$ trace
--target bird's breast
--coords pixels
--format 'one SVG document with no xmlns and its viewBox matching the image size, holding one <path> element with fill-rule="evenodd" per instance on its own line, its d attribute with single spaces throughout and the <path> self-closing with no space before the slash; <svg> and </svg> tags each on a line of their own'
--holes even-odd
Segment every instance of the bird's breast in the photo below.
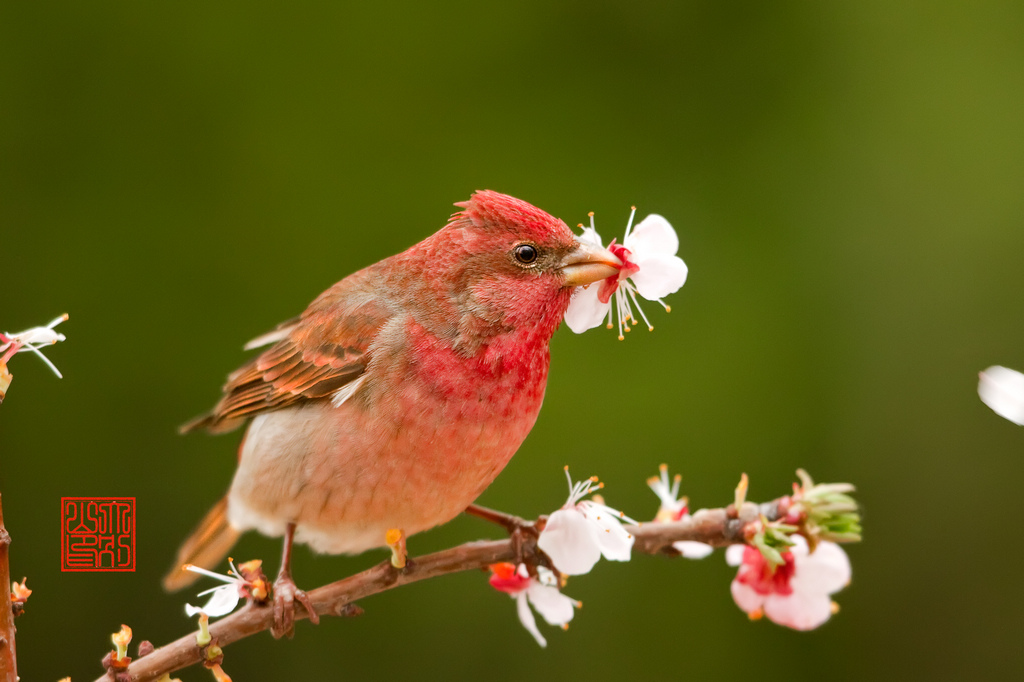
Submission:
<svg viewBox="0 0 1024 682">
<path fill-rule="evenodd" d="M 409 323 L 408 334 L 409 353 L 394 368 L 408 380 L 412 380 L 438 402 L 450 405 L 468 418 L 487 420 L 511 416 L 524 411 L 536 413 L 542 400 L 549 366 L 548 341 L 536 342 L 531 338 L 512 333 L 497 335 L 472 352 L 467 352 L 432 334 L 414 323 Z"/>
<path fill-rule="evenodd" d="M 430 526 L 450 519 L 474 499 L 494 480 L 522 443 L 535 422 L 543 400 L 549 362 L 547 343 L 532 346 L 511 335 L 498 336 L 472 354 L 467 354 L 409 320 L 401 344 L 396 346 L 391 359 L 369 368 L 363 406 L 374 414 L 383 440 L 377 444 L 390 471 L 381 473 L 376 482 L 402 499 L 400 504 L 415 504 L 423 514 L 434 519 Z"/>
<path fill-rule="evenodd" d="M 462 498 L 474 499 L 498 474 L 522 443 L 537 418 L 543 400 L 549 363 L 547 343 L 530 347 L 511 335 L 499 337 L 469 356 L 410 322 L 407 350 L 384 370 L 381 383 L 368 381 L 367 396 L 370 405 L 388 405 L 380 414 L 387 424 L 382 430 L 391 434 L 387 449 L 408 461 L 409 476 L 421 478 L 426 490 L 435 488 L 439 497 L 456 487 Z"/>
<path fill-rule="evenodd" d="M 510 460 L 534 424 L 543 400 L 549 360 L 547 343 L 532 347 L 512 337 L 499 338 L 468 357 L 421 328 L 411 324 L 402 342 L 374 355 L 363 384 L 350 399 L 335 408 L 328 400 L 268 414 L 254 422 L 242 452 L 242 461 L 232 489 L 232 508 L 259 512 L 260 521 L 242 521 L 244 514 L 235 512 L 232 521 L 273 534 L 281 522 L 299 523 L 298 538 L 327 553 L 356 552 L 382 545 L 387 528 L 400 528 L 410 535 L 450 520 L 480 495 Z"/>
</svg>

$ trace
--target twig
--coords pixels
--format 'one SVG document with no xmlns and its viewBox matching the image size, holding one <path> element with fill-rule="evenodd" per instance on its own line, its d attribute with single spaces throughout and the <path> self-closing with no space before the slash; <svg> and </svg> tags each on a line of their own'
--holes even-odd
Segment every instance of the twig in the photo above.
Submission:
<svg viewBox="0 0 1024 682">
<path fill-rule="evenodd" d="M 9 568 L 9 549 L 11 538 L 4 525 L 2 503 L 0 503 L 0 682 L 18 682 L 20 679 L 17 673 L 14 610 L 11 593 L 12 584 Z M 60 373 L 52 363 L 41 353 L 40 348 L 64 340 L 64 336 L 53 331 L 53 327 L 62 322 L 68 320 L 68 316 L 64 314 L 54 320 L 46 327 L 38 327 L 12 335 L 0 332 L 0 404 L 5 397 L 13 378 L 7 367 L 7 363 L 17 352 L 30 351 L 36 354 L 60 377 Z"/>
<path fill-rule="evenodd" d="M 15 639 L 15 627 L 11 596 L 11 582 L 9 568 L 9 547 L 11 540 L 3 522 L 2 499 L 0 499 L 0 682 L 17 682 L 19 678 L 17 673 Z"/>
<path fill-rule="evenodd" d="M 737 511 L 733 505 L 723 508 L 698 510 L 689 518 L 677 522 L 665 523 L 646 523 L 635 530 L 633 551 L 650 554 L 666 553 L 672 555 L 679 554 L 671 548 L 672 543 L 680 541 L 696 541 L 719 547 L 742 543 L 749 539 L 744 535 L 749 524 L 763 517 L 770 521 L 777 521 L 781 516 L 778 501 L 789 498 L 780 498 L 761 505 L 746 503 Z"/>
<path fill-rule="evenodd" d="M 413 559 L 405 570 L 394 569 L 388 560 L 360 573 L 307 592 L 315 611 L 320 615 L 350 616 L 354 601 L 407 584 L 451 573 L 483 569 L 494 563 L 517 559 L 517 549 L 511 539 L 473 542 Z M 758 506 L 748 502 L 737 513 L 733 508 L 700 510 L 691 517 L 674 523 L 646 523 L 631 529 L 635 537 L 634 552 L 675 554 L 670 543 L 683 540 L 700 541 L 720 547 L 743 542 L 745 525 L 763 515 L 774 521 L 777 515 L 776 501 Z M 133 681 L 146 682 L 201 661 L 202 651 L 196 644 L 195 633 L 191 633 L 132 662 L 127 671 Z M 270 628 L 273 623 L 273 608 L 249 604 L 239 611 L 210 625 L 210 634 L 222 648 L 241 639 Z M 519 550 L 526 561 L 547 561 L 533 542 L 526 542 Z M 305 607 L 295 610 L 296 621 L 307 617 Z M 101 676 L 95 682 L 109 682 L 109 677 Z"/>
<path fill-rule="evenodd" d="M 505 528 L 510 533 L 518 529 L 533 525 L 532 521 L 525 520 L 519 517 L 478 505 L 472 504 L 466 508 L 465 513 Z"/>
</svg>

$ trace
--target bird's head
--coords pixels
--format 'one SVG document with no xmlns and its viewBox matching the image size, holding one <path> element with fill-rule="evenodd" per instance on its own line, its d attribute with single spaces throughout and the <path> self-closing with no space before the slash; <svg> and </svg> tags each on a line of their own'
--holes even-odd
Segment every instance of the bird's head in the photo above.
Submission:
<svg viewBox="0 0 1024 682">
<path fill-rule="evenodd" d="M 524 201 L 501 193 L 486 190 L 476 192 L 470 200 L 457 203 L 464 210 L 454 216 L 453 223 L 459 223 L 473 235 L 469 242 L 474 242 L 494 270 L 519 280 L 542 279 L 549 288 L 572 288 L 589 284 L 617 274 L 622 262 L 608 250 L 580 242 L 563 221 Z"/>
<path fill-rule="evenodd" d="M 460 315 L 459 334 L 480 334 L 485 336 L 514 329 L 534 330 L 549 338 L 562 318 L 575 288 L 588 285 L 618 274 L 622 262 L 607 249 L 580 242 L 564 222 L 522 200 L 492 191 L 478 191 L 467 201 L 455 204 L 463 210 L 453 215 L 447 226 L 431 238 L 434 266 L 447 273 L 448 296 L 456 300 Z"/>
</svg>

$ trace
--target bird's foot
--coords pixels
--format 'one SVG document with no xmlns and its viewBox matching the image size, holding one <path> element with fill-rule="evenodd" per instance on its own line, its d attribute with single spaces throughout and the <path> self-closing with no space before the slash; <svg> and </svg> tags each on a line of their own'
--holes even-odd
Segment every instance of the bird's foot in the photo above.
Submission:
<svg viewBox="0 0 1024 682">
<path fill-rule="evenodd" d="M 392 553 L 391 560 L 391 565 L 397 569 L 402 569 L 406 568 L 408 561 L 408 555 L 405 536 L 401 529 L 393 528 L 387 531 L 385 539 Z"/>
<path fill-rule="evenodd" d="M 305 591 L 298 589 L 290 575 L 282 572 L 278 577 L 273 586 L 274 600 L 274 621 L 271 631 L 274 638 L 278 639 L 284 636 L 292 637 L 294 635 L 295 605 L 296 601 L 303 605 L 308 613 L 309 619 L 313 624 L 319 624 L 319 617 Z"/>
</svg>

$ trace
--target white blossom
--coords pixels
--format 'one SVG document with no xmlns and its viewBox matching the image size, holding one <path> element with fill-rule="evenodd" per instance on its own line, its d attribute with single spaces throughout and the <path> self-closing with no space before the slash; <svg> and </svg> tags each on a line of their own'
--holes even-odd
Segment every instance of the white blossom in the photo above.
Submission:
<svg viewBox="0 0 1024 682">
<path fill-rule="evenodd" d="M 541 615 L 548 624 L 565 628 L 574 616 L 574 609 L 581 606 L 580 602 L 562 594 L 558 588 L 558 581 L 554 573 L 542 566 L 537 567 L 537 577 L 530 576 L 525 565 L 520 563 L 518 569 L 510 563 L 491 564 L 492 575 L 489 582 L 496 589 L 507 593 L 516 600 L 517 613 L 523 626 L 535 639 L 541 647 L 546 647 L 547 641 L 540 632 L 530 605 Z"/>
<path fill-rule="evenodd" d="M 1012 422 L 1019 425 L 1024 425 L 1024 374 L 1001 366 L 992 366 L 980 373 L 978 389 L 979 396 L 983 402 L 999 415 Z"/>
<path fill-rule="evenodd" d="M 660 467 L 660 475 L 647 480 L 648 485 L 659 498 L 660 506 L 654 521 L 663 523 L 680 521 L 691 518 L 688 509 L 688 498 L 678 496 L 682 477 L 678 473 L 670 483 L 667 465 L 663 464 Z M 692 559 L 702 559 L 714 552 L 714 547 L 705 543 L 694 541 L 677 541 L 671 545 L 684 557 Z"/>
<path fill-rule="evenodd" d="M 616 319 L 620 338 L 638 323 L 635 317 L 633 306 L 651 331 L 653 327 L 640 307 L 637 295 L 658 302 L 669 312 L 671 308 L 662 299 L 682 287 L 686 280 L 689 268 L 676 254 L 679 246 L 678 237 L 669 222 L 661 215 L 651 214 L 633 228 L 635 206 L 629 218 L 622 244 L 611 243 L 607 248 L 622 261 L 623 265 L 618 274 L 603 281 L 576 289 L 565 315 L 566 324 L 577 334 L 598 326 L 606 319 L 608 329 L 614 328 Z M 603 247 L 600 235 L 595 230 L 592 212 L 591 225 L 585 229 L 579 239 L 584 242 Z"/>
<path fill-rule="evenodd" d="M 629 561 L 634 538 L 623 526 L 621 521 L 637 524 L 633 519 L 597 500 L 581 499 L 603 487 L 596 477 L 573 483 L 566 466 L 565 470 L 570 489 L 569 497 L 564 506 L 550 515 L 538 541 L 538 547 L 549 556 L 557 570 L 570 576 L 588 573 L 603 555 L 606 559 L 617 561 Z"/>
<path fill-rule="evenodd" d="M 229 557 L 230 572 L 226 576 L 191 564 L 186 564 L 183 569 L 214 578 L 226 584 L 200 592 L 197 596 L 211 595 L 208 601 L 201 607 L 185 604 L 186 614 L 190 617 L 203 612 L 210 617 L 224 616 L 234 610 L 241 598 L 252 597 L 260 601 L 266 599 L 268 592 L 266 582 L 261 570 L 262 561 L 256 560 L 245 562 L 237 568 Z"/>
<path fill-rule="evenodd" d="M 13 354 L 23 352 L 34 352 L 61 379 L 62 375 L 53 363 L 39 349 L 58 343 L 67 339 L 64 335 L 53 330 L 57 325 L 70 318 L 66 313 L 51 321 L 48 325 L 41 327 L 34 327 L 18 333 L 0 333 L 0 366 L 4 365 Z"/>
</svg>

